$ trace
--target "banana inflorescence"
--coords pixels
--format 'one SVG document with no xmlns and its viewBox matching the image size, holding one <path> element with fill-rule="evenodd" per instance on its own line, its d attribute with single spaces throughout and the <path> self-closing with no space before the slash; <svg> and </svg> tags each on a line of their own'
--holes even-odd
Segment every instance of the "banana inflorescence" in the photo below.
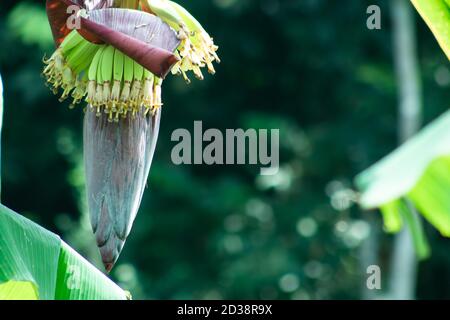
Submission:
<svg viewBox="0 0 450 320">
<path fill-rule="evenodd" d="M 85 100 L 88 104 L 87 111 L 84 117 L 84 133 L 83 133 L 87 199 L 91 223 L 105 268 L 109 272 L 118 258 L 136 216 L 146 184 L 158 136 L 162 102 L 161 97 L 162 78 L 157 76 L 121 51 L 109 44 L 94 44 L 85 39 L 77 30 L 72 30 L 48 60 L 44 59 L 45 67 L 43 73 L 55 94 L 62 90 L 61 99 L 73 98 L 72 107 Z M 218 48 L 200 24 L 184 8 L 169 0 L 121 0 L 112 2 L 118 8 L 105 12 L 105 20 L 111 19 L 104 25 L 111 29 L 115 27 L 130 36 L 136 35 L 136 39 L 152 44 L 150 39 L 157 38 L 155 42 L 172 49 L 171 59 L 175 55 L 180 59 L 172 67 L 172 73 L 181 75 L 189 82 L 187 74 L 191 70 L 197 78 L 203 79 L 202 68 L 207 68 L 210 73 L 214 73 L 213 61 L 220 62 L 216 52 Z M 115 13 L 127 13 L 136 20 L 145 16 L 151 27 L 140 33 L 133 33 L 141 24 L 137 21 L 128 21 L 115 17 Z M 132 55 L 143 61 L 142 56 L 149 48 L 134 42 L 132 53 L 141 50 L 139 55 Z M 146 12 L 131 12 L 117 11 L 119 7 L 128 10 L 142 10 Z M 116 41 L 115 45 L 125 50 L 127 44 Z M 161 26 L 164 22 L 173 29 L 165 26 L 163 33 Z M 148 17 L 151 13 L 159 18 Z M 175 50 L 175 43 L 180 43 Z"/>
<path fill-rule="evenodd" d="M 144 107 L 145 113 L 153 113 L 162 105 L 161 98 L 161 88 L 162 80 L 120 51 L 108 44 L 98 45 L 90 42 L 82 37 L 77 31 L 73 30 L 66 37 L 58 48 L 49 59 L 44 59 L 45 67 L 43 73 L 55 94 L 62 88 L 60 102 L 70 97 L 73 98 L 72 107 L 84 100 L 89 103 L 89 109 L 99 116 L 105 113 L 110 121 L 117 121 L 122 117 L 129 115 L 134 116 Z M 141 9 L 157 16 L 175 30 L 180 40 L 180 44 L 174 53 L 181 59 L 172 67 L 172 74 L 181 74 L 186 81 L 190 82 L 186 72 L 192 71 L 198 79 L 203 79 L 201 68 L 206 67 L 211 74 L 216 73 L 211 62 L 220 61 L 216 53 L 218 48 L 197 20 L 185 9 L 173 1 L 165 0 L 140 0 Z"/>
<path fill-rule="evenodd" d="M 209 73 L 214 74 L 215 70 L 212 63 L 215 61 L 221 62 L 216 52 L 219 48 L 214 44 L 213 40 L 200 24 L 187 10 L 177 3 L 169 0 L 141 0 L 141 4 L 143 9 L 158 16 L 171 27 L 176 30 L 181 41 L 176 53 L 181 60 L 172 68 L 172 74 L 181 74 L 185 80 L 189 83 L 190 81 L 187 75 L 187 71 L 192 71 L 197 78 L 203 80 L 203 75 L 201 69 L 206 66 Z"/>
</svg>

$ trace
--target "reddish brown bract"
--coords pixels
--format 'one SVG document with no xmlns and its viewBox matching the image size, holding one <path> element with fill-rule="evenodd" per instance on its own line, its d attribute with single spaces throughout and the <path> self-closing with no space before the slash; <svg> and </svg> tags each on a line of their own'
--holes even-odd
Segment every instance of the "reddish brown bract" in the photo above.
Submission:
<svg viewBox="0 0 450 320">
<path fill-rule="evenodd" d="M 179 59 L 171 52 L 150 44 L 119 31 L 114 30 L 110 25 L 100 24 L 87 18 L 80 18 L 81 23 L 78 32 L 87 40 L 93 43 L 99 44 L 106 43 L 111 45 L 130 57 L 157 76 L 163 78 L 167 75 L 171 68 Z M 93 10 L 109 8 L 112 6 L 113 0 L 98 0 L 94 1 L 76 0 L 46 0 L 46 8 L 48 17 L 56 46 L 59 46 L 67 35 L 71 30 L 67 27 L 67 22 L 73 12 L 67 12 L 69 6 L 74 5 L 87 10 Z M 166 33 L 168 38 L 176 38 L 175 34 Z M 149 14 L 142 12 L 142 15 Z"/>
</svg>

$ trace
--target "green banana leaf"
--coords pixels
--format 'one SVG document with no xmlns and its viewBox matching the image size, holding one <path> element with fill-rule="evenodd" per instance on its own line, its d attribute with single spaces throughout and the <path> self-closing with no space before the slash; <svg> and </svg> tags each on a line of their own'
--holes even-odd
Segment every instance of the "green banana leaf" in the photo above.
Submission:
<svg viewBox="0 0 450 320">
<path fill-rule="evenodd" d="M 359 202 L 362 208 L 367 209 L 380 208 L 383 216 L 385 231 L 390 232 L 398 232 L 403 226 L 404 220 L 413 234 L 417 252 L 421 257 L 426 257 L 429 253 L 428 245 L 419 223 L 403 203 L 406 198 L 424 217 L 430 223 L 444 236 L 450 237 L 450 116 L 449 110 L 437 119 L 412 138 L 389 155 L 358 175 L 355 179 L 355 184 L 361 192 Z"/>
<path fill-rule="evenodd" d="M 411 209 L 411 202 L 404 199 L 398 199 L 380 207 L 384 222 L 384 227 L 387 232 L 392 233 L 399 232 L 402 228 L 405 221 L 406 225 L 411 233 L 416 254 L 419 259 L 425 259 L 430 256 L 431 251 L 422 226 L 422 222 L 418 217 Z"/>
<path fill-rule="evenodd" d="M 427 24 L 435 36 L 446 55 L 450 60 L 450 0 L 411 0 L 411 1 Z"/>
<path fill-rule="evenodd" d="M 1 136 L 3 120 L 3 84 L 1 74 L 0 77 L 0 170 L 1 168 Z M 1 194 L 1 171 L 0 173 L 0 196 Z"/>
<path fill-rule="evenodd" d="M 72 300 L 115 299 L 126 299 L 130 296 L 110 280 L 101 272 L 83 258 L 56 235 L 0 204 L 0 300 L 9 299 L 19 300 L 50 299 Z M 2 124 L 3 106 L 3 89 L 0 75 L 0 133 Z"/>
<path fill-rule="evenodd" d="M 65 243 L 56 235 L 0 204 L 0 300 L 7 299 L 49 299 L 72 300 L 117 299 L 123 300 L 128 298 L 128 294 L 116 285 L 101 272 L 88 262 Z"/>
</svg>

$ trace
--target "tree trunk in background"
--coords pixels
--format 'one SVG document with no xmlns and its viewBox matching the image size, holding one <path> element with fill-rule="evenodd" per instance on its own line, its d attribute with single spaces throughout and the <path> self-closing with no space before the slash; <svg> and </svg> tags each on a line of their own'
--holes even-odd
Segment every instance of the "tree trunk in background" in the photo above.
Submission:
<svg viewBox="0 0 450 320">
<path fill-rule="evenodd" d="M 415 31 L 414 14 L 411 5 L 408 0 L 391 0 L 391 5 L 393 29 L 393 40 L 394 60 L 396 71 L 398 87 L 399 103 L 399 139 L 401 144 L 411 137 L 419 130 L 422 121 L 421 108 L 421 95 L 420 76 L 418 68 L 416 44 Z M 417 271 L 417 261 L 414 250 L 412 239 L 409 230 L 405 227 L 395 238 L 394 247 L 392 255 L 389 281 L 388 298 L 395 299 L 415 299 L 415 294 Z M 418 213 L 412 208 L 413 215 Z"/>
</svg>

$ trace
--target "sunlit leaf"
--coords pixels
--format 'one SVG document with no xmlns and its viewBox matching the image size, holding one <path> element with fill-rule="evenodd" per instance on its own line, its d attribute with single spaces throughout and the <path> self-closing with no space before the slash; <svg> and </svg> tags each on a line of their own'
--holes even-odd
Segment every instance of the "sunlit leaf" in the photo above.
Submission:
<svg viewBox="0 0 450 320">
<path fill-rule="evenodd" d="M 8 281 L 0 285 L 0 300 L 37 300 L 38 296 L 37 289 L 34 283 L 26 281 Z"/>
<path fill-rule="evenodd" d="M 437 158 L 433 161 L 415 187 L 410 191 L 408 195 L 428 221 L 434 225 L 443 235 L 450 237 L 450 199 L 449 195 L 450 187 L 450 156 Z"/>
<path fill-rule="evenodd" d="M 36 285 L 40 299 L 52 299 L 54 296 L 56 281 L 56 276 L 60 246 L 60 239 L 55 235 L 5 207 L 0 204 L 0 283 L 6 282 L 11 280 L 32 282 Z"/>
<path fill-rule="evenodd" d="M 75 251 L 65 243 L 61 241 L 61 251 L 59 259 L 55 295 L 55 299 L 60 300 L 106 300 L 127 299 L 127 294 L 110 280 L 101 272 L 88 262 Z"/>
<path fill-rule="evenodd" d="M 414 5 L 419 13 L 425 21 L 435 36 L 448 58 L 450 59 L 450 9 L 448 0 L 410 0 Z"/>
<path fill-rule="evenodd" d="M 401 200 L 394 200 L 380 207 L 380 209 L 383 216 L 384 227 L 385 231 L 391 233 L 395 233 L 400 231 L 403 225 L 400 208 L 401 204 Z"/>
<path fill-rule="evenodd" d="M 391 233 L 396 233 L 400 231 L 404 225 L 409 229 L 417 256 L 420 259 L 424 259 L 430 256 L 430 248 L 421 222 L 416 213 L 411 210 L 409 200 L 401 199 L 397 199 L 381 206 L 380 208 L 383 218 L 385 231 Z"/>
<path fill-rule="evenodd" d="M 0 170 L 1 168 L 1 135 L 3 124 L 3 84 L 1 74 L 0 77 Z M 0 175 L 0 196 L 1 194 L 1 173 Z"/>
<path fill-rule="evenodd" d="M 429 257 L 430 253 L 430 248 L 423 228 L 422 223 L 417 214 L 414 213 L 405 201 L 402 201 L 400 208 L 403 219 L 405 220 L 413 240 L 413 242 L 416 254 L 419 259 L 425 259 Z"/>
<path fill-rule="evenodd" d="M 410 140 L 386 157 L 356 177 L 355 183 L 362 192 L 360 202 L 362 207 L 368 209 L 382 207 L 384 212 L 388 214 L 388 229 L 398 230 L 398 221 L 393 221 L 392 202 L 403 197 L 408 197 L 426 219 L 445 236 L 450 236 L 450 199 L 448 195 L 450 188 L 450 129 L 450 111 L 448 111 Z"/>
</svg>

